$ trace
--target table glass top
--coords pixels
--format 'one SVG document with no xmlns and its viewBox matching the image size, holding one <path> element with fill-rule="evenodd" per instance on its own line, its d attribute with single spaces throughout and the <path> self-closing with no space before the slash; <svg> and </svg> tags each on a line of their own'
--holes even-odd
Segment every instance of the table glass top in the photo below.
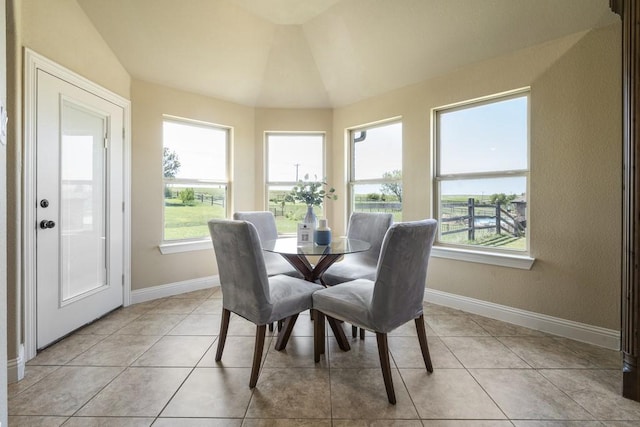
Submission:
<svg viewBox="0 0 640 427">
<path fill-rule="evenodd" d="M 364 241 L 355 239 L 349 239 L 345 237 L 341 237 L 333 238 L 329 245 L 319 245 L 312 243 L 298 244 L 296 236 L 291 238 L 281 238 L 262 242 L 263 249 L 270 252 L 293 255 L 301 254 L 308 255 L 322 255 L 329 254 L 338 255 L 362 252 L 366 251 L 370 249 L 370 244 Z"/>
</svg>

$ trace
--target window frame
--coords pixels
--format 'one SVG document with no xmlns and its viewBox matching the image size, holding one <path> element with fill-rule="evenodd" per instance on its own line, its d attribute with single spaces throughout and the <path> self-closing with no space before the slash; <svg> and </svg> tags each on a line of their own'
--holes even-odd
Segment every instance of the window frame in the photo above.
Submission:
<svg viewBox="0 0 640 427">
<path fill-rule="evenodd" d="M 269 146 L 270 142 L 268 137 L 272 136 L 285 136 L 289 137 L 302 136 L 320 136 L 322 140 L 322 176 L 318 177 L 318 180 L 323 180 L 326 176 L 327 163 L 326 160 L 326 146 L 327 136 L 325 131 L 265 131 L 263 140 L 264 142 L 264 199 L 263 201 L 265 210 L 269 210 L 269 188 L 273 186 L 291 187 L 292 188 L 297 185 L 297 181 L 269 181 L 269 159 L 270 155 Z M 281 233 L 278 230 L 278 235 L 285 236 L 291 236 L 296 234 L 294 233 Z M 304 175 L 297 177 L 300 179 L 304 179 Z M 322 209 L 326 209 L 324 205 Z M 314 179 L 312 176 L 310 179 Z"/>
<path fill-rule="evenodd" d="M 442 182 L 451 181 L 480 179 L 521 177 L 525 179 L 525 192 L 527 199 L 527 211 L 530 203 L 531 139 L 531 91 L 529 87 L 514 90 L 443 106 L 432 109 L 433 161 L 432 197 L 433 214 L 436 219 L 440 219 L 441 197 L 440 190 Z M 441 164 L 440 116 L 444 112 L 452 112 L 522 97 L 526 98 L 527 107 L 526 152 L 526 169 L 518 169 L 499 171 L 465 172 L 444 174 L 440 174 Z M 433 247 L 433 256 L 524 269 L 530 269 L 535 259 L 531 257 L 531 222 L 527 214 L 527 225 L 526 248 L 522 250 L 503 249 L 499 248 L 459 244 L 441 241 L 440 226 Z"/>
<path fill-rule="evenodd" d="M 231 142 L 233 129 L 232 127 L 204 121 L 176 116 L 163 114 L 162 119 L 162 127 L 167 122 L 177 123 L 177 124 L 225 131 L 225 140 L 224 144 L 225 150 L 225 180 L 214 179 L 210 180 L 182 178 L 180 179 L 173 178 L 173 179 L 162 177 L 162 192 L 166 183 L 186 185 L 208 185 L 215 186 L 220 185 L 225 187 L 225 199 L 224 218 L 229 218 L 231 210 L 231 181 L 230 177 L 231 163 Z M 182 239 L 174 239 L 166 240 L 165 235 L 166 226 L 165 221 L 165 212 L 164 195 L 163 193 L 162 222 L 162 239 L 159 247 L 162 254 L 174 253 L 212 248 L 212 244 L 210 238 L 206 236 Z M 164 135 L 163 131 L 162 147 L 164 152 L 165 145 Z"/>
<path fill-rule="evenodd" d="M 395 117 L 376 122 L 358 126 L 347 129 L 348 146 L 349 152 L 347 192 L 349 197 L 349 202 L 347 208 L 347 218 L 355 211 L 355 186 L 360 185 L 364 185 L 377 184 L 381 185 L 387 183 L 399 183 L 403 186 L 403 179 L 364 179 L 356 180 L 355 175 L 355 142 L 354 134 L 356 133 L 399 123 L 402 127 L 401 143 L 402 159 L 401 171 L 403 172 L 404 168 L 404 124 L 401 116 Z M 403 215 L 404 208 L 400 211 Z"/>
</svg>

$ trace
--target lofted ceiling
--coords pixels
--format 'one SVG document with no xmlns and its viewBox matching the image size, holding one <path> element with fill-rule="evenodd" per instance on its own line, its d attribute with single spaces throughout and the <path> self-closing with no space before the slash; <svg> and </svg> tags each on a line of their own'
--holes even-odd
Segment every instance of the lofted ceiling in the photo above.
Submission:
<svg viewBox="0 0 640 427">
<path fill-rule="evenodd" d="M 343 106 L 446 73 L 459 67 L 564 36 L 617 22 L 617 16 L 609 10 L 609 0 L 77 0 L 80 5 L 129 73 L 135 78 L 250 106 L 281 108 L 327 108 Z"/>
</svg>

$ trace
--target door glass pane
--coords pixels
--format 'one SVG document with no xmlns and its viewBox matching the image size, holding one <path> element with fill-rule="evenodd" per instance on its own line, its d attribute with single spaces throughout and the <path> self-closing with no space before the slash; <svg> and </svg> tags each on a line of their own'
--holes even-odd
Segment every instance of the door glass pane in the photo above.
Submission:
<svg viewBox="0 0 640 427">
<path fill-rule="evenodd" d="M 106 164 L 104 141 L 106 118 L 65 100 L 62 109 L 62 128 L 60 170 L 61 188 L 60 237 L 61 252 L 60 256 L 61 298 L 63 302 L 99 287 L 106 285 L 106 228 L 105 224 Z"/>
</svg>

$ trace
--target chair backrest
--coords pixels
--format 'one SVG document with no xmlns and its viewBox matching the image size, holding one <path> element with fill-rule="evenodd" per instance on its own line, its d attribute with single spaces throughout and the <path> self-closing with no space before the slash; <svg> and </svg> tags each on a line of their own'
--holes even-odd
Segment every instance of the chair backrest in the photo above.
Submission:
<svg viewBox="0 0 640 427">
<path fill-rule="evenodd" d="M 264 318 L 270 315 L 272 307 L 269 289 L 269 284 L 258 233 L 255 226 L 251 222 L 222 219 L 213 219 L 207 222 L 215 252 L 223 297 L 223 307 L 257 324 L 264 324 Z"/>
<path fill-rule="evenodd" d="M 377 262 L 380 254 L 382 244 L 385 234 L 393 222 L 393 215 L 389 213 L 369 213 L 355 212 L 350 215 L 347 237 L 365 241 L 371 243 L 371 250 L 362 253 L 362 255 L 372 258 Z"/>
<path fill-rule="evenodd" d="M 426 276 L 430 253 L 437 229 L 437 221 L 432 219 L 393 224 L 386 233 L 382 246 L 371 304 L 371 312 L 375 318 L 376 330 L 380 332 L 388 332 L 407 322 L 416 318 L 422 313 Z"/>
<path fill-rule="evenodd" d="M 238 220 L 247 221 L 253 224 L 257 230 L 261 241 L 273 240 L 278 238 L 278 235 L 275 217 L 271 211 L 240 211 L 233 214 L 233 219 Z"/>
</svg>

